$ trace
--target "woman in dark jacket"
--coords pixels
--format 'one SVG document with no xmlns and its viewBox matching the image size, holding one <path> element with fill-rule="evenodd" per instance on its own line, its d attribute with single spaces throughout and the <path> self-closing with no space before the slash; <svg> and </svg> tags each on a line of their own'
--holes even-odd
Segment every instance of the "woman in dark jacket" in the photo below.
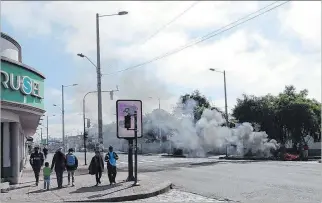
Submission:
<svg viewBox="0 0 322 203">
<path fill-rule="evenodd" d="M 56 175 L 58 188 L 62 188 L 63 180 L 63 174 L 66 168 L 66 158 L 63 152 L 61 147 L 55 152 L 52 162 L 51 169 L 52 171 L 54 167 L 55 169 Z"/>
<path fill-rule="evenodd" d="M 102 157 L 99 151 L 95 151 L 95 155 L 92 159 L 90 163 L 89 169 L 89 173 L 92 175 L 94 175 L 95 173 L 96 179 L 96 185 L 94 186 L 97 186 L 102 183 L 101 182 L 100 180 L 102 176 L 102 172 L 104 171 L 104 162 Z"/>
</svg>

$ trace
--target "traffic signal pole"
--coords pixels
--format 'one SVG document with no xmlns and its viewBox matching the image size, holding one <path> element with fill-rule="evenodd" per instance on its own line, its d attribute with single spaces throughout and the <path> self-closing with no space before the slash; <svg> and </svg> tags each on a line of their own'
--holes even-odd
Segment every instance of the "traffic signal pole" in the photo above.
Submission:
<svg viewBox="0 0 322 203">
<path fill-rule="evenodd" d="M 124 121 L 124 127 L 128 130 L 133 130 L 135 135 L 135 138 L 129 138 L 128 140 L 129 144 L 128 157 L 128 172 L 129 172 L 128 176 L 127 181 L 134 181 L 133 187 L 134 186 L 138 186 L 139 184 L 137 180 L 138 169 L 137 164 L 138 166 L 137 151 L 137 111 L 135 111 L 133 115 L 126 115 Z M 134 145 L 135 153 L 135 176 L 133 176 L 133 140 L 135 140 L 135 147 Z M 134 128 L 131 129 L 131 116 L 135 117 L 134 118 Z"/>
<path fill-rule="evenodd" d="M 133 185 L 134 186 L 139 186 L 138 179 L 138 160 L 137 156 L 138 154 L 137 145 L 138 141 L 137 136 L 137 111 L 135 111 L 134 114 L 134 121 L 135 129 L 134 127 L 135 139 L 135 181 Z"/>
<path fill-rule="evenodd" d="M 85 98 L 87 94 L 86 94 L 83 99 L 83 129 L 84 127 L 83 131 L 84 151 L 85 165 L 87 165 L 87 156 L 86 141 L 87 137 L 85 121 L 86 120 L 85 113 Z"/>
<path fill-rule="evenodd" d="M 131 181 L 135 181 L 135 179 L 133 175 L 133 139 L 128 139 L 128 178 L 126 180 L 127 182 Z"/>
<path fill-rule="evenodd" d="M 86 141 L 88 136 L 88 132 L 86 132 L 86 125 L 85 108 L 85 100 L 87 95 L 93 93 L 97 93 L 97 91 L 91 91 L 89 92 L 88 92 L 84 95 L 83 100 L 83 131 L 84 147 L 84 151 L 85 165 L 87 165 L 87 152 Z M 100 91 L 103 92 L 109 92 L 110 94 L 111 100 L 113 100 L 113 93 L 119 91 L 118 88 L 118 86 L 116 86 L 116 90 L 104 91 Z"/>
</svg>

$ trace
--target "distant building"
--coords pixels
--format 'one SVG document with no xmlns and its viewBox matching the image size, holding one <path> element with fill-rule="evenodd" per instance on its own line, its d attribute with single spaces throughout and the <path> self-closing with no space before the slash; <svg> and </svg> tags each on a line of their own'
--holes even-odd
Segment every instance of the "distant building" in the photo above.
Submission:
<svg viewBox="0 0 322 203">
<path fill-rule="evenodd" d="M 84 145 L 83 142 L 84 144 L 83 139 L 83 135 L 78 135 L 76 136 L 71 136 L 67 137 L 67 149 L 72 148 L 76 149 L 76 151 L 80 151 L 81 147 L 82 149 Z"/>
</svg>

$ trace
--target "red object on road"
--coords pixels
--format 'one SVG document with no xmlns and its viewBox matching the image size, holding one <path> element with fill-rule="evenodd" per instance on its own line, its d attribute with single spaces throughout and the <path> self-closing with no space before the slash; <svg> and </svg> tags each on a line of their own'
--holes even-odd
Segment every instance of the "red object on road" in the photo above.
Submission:
<svg viewBox="0 0 322 203">
<path fill-rule="evenodd" d="M 310 149 L 309 148 L 308 145 L 304 145 L 303 149 L 306 150 Z"/>
<path fill-rule="evenodd" d="M 294 161 L 299 159 L 299 155 L 295 155 L 287 153 L 284 155 L 284 160 L 287 161 Z"/>
</svg>

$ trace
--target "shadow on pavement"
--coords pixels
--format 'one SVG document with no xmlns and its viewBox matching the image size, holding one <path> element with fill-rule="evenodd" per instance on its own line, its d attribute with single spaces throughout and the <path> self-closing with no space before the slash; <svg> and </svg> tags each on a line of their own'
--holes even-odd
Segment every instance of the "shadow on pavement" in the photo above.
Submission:
<svg viewBox="0 0 322 203">
<path fill-rule="evenodd" d="M 34 194 L 46 192 L 51 191 L 59 190 L 64 188 L 65 187 L 61 188 L 55 187 L 56 188 L 51 188 L 47 191 L 48 190 L 41 189 L 33 191 L 26 193 L 27 194 Z"/>
<path fill-rule="evenodd" d="M 119 192 L 123 190 L 130 189 L 128 188 L 134 187 L 132 185 L 118 190 L 117 190 L 107 193 L 103 194 L 99 194 L 90 196 L 87 198 L 90 199 L 98 198 L 114 193 Z"/>
<path fill-rule="evenodd" d="M 119 182 L 121 183 L 118 183 L 114 185 L 106 185 L 98 186 L 82 187 L 77 189 L 76 191 L 70 192 L 70 194 L 77 193 L 78 193 L 95 192 L 107 190 L 115 187 L 121 186 L 123 182 Z"/>
<path fill-rule="evenodd" d="M 10 188 L 10 191 L 15 190 L 21 189 L 29 187 L 32 187 L 36 185 L 33 184 L 27 184 L 29 185 L 19 186 Z"/>
<path fill-rule="evenodd" d="M 75 177 L 79 176 L 88 175 L 88 171 L 87 173 L 83 172 L 85 173 L 79 173 L 74 175 Z M 23 184 L 31 183 L 35 183 L 35 180 L 31 181 L 28 181 L 19 183 L 22 185 Z M 52 180 L 53 180 L 57 179 L 54 174 L 53 176 L 52 174 L 51 179 Z M 67 178 L 68 177 L 67 175 L 67 171 L 65 176 L 65 173 L 63 177 L 63 178 Z M 39 181 L 42 182 L 43 180 L 44 179 L 40 178 Z M 15 187 L 14 189 L 21 189 L 16 187 Z M 24 187 L 26 186 L 22 186 L 22 188 Z M 31 186 L 33 185 L 28 185 Z M 28 187 L 27 185 L 26 187 Z"/>
</svg>

